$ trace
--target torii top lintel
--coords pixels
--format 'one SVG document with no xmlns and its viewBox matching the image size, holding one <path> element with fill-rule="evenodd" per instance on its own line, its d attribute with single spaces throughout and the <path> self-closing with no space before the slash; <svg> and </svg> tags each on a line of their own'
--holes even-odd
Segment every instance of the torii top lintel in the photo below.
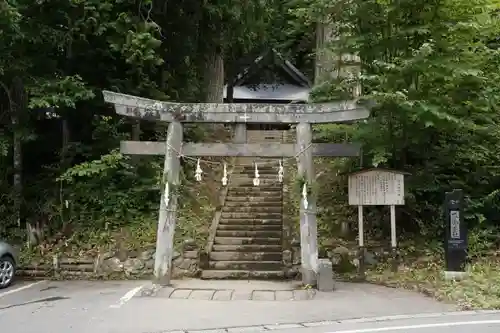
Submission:
<svg viewBox="0 0 500 333">
<path fill-rule="evenodd" d="M 175 121 L 190 123 L 247 123 L 274 124 L 278 123 L 285 124 L 308 123 L 336 123 L 349 122 L 368 118 L 370 113 L 368 109 L 359 105 L 354 101 L 344 101 L 321 104 L 248 104 L 184 103 L 165 102 L 108 91 L 103 91 L 104 100 L 109 103 L 113 103 L 117 114 L 146 120 L 170 122 Z"/>
</svg>

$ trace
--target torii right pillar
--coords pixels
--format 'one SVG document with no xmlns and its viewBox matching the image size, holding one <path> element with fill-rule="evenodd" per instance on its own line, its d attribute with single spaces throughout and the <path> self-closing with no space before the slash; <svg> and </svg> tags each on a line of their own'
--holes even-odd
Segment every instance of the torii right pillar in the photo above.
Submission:
<svg viewBox="0 0 500 333">
<path fill-rule="evenodd" d="M 310 285 L 315 286 L 317 281 L 318 265 L 317 227 L 316 215 L 317 210 L 315 193 L 311 193 L 311 195 L 307 194 L 300 202 L 300 232 L 301 254 L 301 269 L 302 281 L 304 285 Z M 312 143 L 312 127 L 310 123 L 300 123 L 296 126 L 297 136 L 297 149 L 301 152 L 298 158 L 298 177 L 304 181 L 306 189 L 310 189 L 315 180 L 314 164 L 312 151 L 309 149 Z"/>
</svg>

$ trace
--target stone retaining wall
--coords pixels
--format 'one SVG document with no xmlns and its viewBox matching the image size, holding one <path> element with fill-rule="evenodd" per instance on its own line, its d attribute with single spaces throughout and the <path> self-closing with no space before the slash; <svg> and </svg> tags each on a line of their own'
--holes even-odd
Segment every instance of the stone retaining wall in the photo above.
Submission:
<svg viewBox="0 0 500 333">
<path fill-rule="evenodd" d="M 22 265 L 18 270 L 18 275 L 33 278 L 62 278 L 66 279 L 71 278 L 80 279 L 114 279 L 125 278 L 132 279 L 147 278 L 153 275 L 155 250 L 146 250 L 144 251 L 125 251 L 100 253 L 95 256 L 91 256 L 75 258 L 57 255 L 36 260 L 26 265 Z M 173 269 L 172 278 L 177 279 L 184 277 L 196 277 L 200 274 L 199 267 L 199 250 L 191 248 L 180 252 L 174 252 L 173 261 Z"/>
<path fill-rule="evenodd" d="M 348 248 L 344 246 L 338 246 L 326 249 L 327 257 L 332 263 L 332 267 L 335 273 L 339 274 L 353 272 L 357 271 L 359 264 L 359 256 L 357 248 Z M 381 262 L 387 262 L 391 256 L 390 248 L 387 246 L 376 245 L 365 248 L 364 258 L 365 264 L 367 267 L 375 265 Z M 300 241 L 294 240 L 291 245 L 292 246 L 287 255 L 290 261 L 286 264 L 288 276 L 297 278 L 300 277 L 301 259 Z"/>
</svg>

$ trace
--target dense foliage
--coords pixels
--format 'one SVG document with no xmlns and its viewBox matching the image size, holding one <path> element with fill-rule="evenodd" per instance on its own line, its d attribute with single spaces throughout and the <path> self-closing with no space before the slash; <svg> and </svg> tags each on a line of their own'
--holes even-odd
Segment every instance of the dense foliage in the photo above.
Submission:
<svg viewBox="0 0 500 333">
<path fill-rule="evenodd" d="M 139 223 L 137 229 L 154 229 L 154 217 L 157 206 L 157 181 L 161 159 L 136 159 L 123 156 L 116 151 L 120 140 L 128 138 L 141 139 L 160 139 L 165 136 L 165 127 L 160 124 L 140 123 L 117 117 L 112 109 L 103 103 L 101 91 L 105 89 L 164 100 L 196 101 L 205 99 L 204 78 L 212 53 L 221 53 L 229 59 L 239 58 L 248 50 L 267 41 L 261 36 L 271 23 L 270 16 L 272 10 L 259 1 L 223 1 L 203 4 L 197 1 L 170 1 L 163 4 L 150 1 L 82 1 L 78 0 L 46 1 L 1 1 L 0 6 L 0 191 L 2 198 L 0 206 L 0 235 L 12 237 L 16 234 L 24 240 L 25 225 L 29 226 L 30 242 L 37 243 L 42 234 L 67 238 L 77 229 L 85 228 L 101 237 L 109 237 L 108 231 L 130 226 L 135 220 Z M 185 187 L 183 191 L 193 195 L 198 207 L 211 202 L 200 189 Z M 187 140 L 198 140 L 204 131 L 189 127 L 185 136 Z M 196 215 L 200 209 L 190 209 L 186 214 Z"/>
<path fill-rule="evenodd" d="M 208 82 L 221 82 L 212 75 L 233 76 L 243 64 L 268 47 L 279 48 L 308 74 L 314 72 L 311 54 L 315 52 L 316 23 L 322 20 L 340 38 L 331 40 L 326 47 L 331 52 L 357 53 L 361 58 L 361 75 L 327 80 L 316 86 L 314 93 L 315 100 L 329 100 L 349 97 L 349 87 L 362 82 L 363 96 L 377 102 L 368 122 L 347 126 L 329 125 L 316 128 L 317 139 L 328 141 L 358 141 L 363 143 L 363 165 L 392 167 L 410 172 L 407 205 L 400 210 L 398 219 L 408 232 L 436 236 L 442 231 L 441 206 L 445 190 L 462 187 L 467 195 L 467 218 L 470 226 L 490 230 L 498 225 L 500 176 L 498 148 L 500 144 L 498 101 L 500 95 L 499 54 L 497 42 L 500 31 L 497 0 L 377 0 L 201 1 L 64 0 L 52 1 L 0 0 L 0 235 L 24 235 L 24 224 L 40 225 L 51 236 L 62 233 L 66 238 L 77 227 L 94 231 L 118 230 L 138 222 L 137 230 L 154 229 L 159 161 L 123 157 L 115 149 L 123 138 L 148 139 L 164 137 L 165 128 L 157 124 L 132 122 L 115 116 L 113 110 L 104 105 L 100 92 L 106 89 L 147 97 L 185 101 L 203 101 L 210 97 Z M 322 196 L 322 230 L 335 231 L 338 224 L 353 219 L 353 212 L 346 207 L 346 190 L 343 178 L 334 177 L 337 172 L 352 170 L 360 161 L 339 160 L 321 164 L 328 181 Z M 381 225 L 386 211 L 377 210 L 369 217 L 374 226 Z M 213 62 L 219 56 L 224 60 L 224 73 L 213 73 Z M 199 140 L 203 131 L 190 127 L 187 139 Z M 479 237 L 491 237 L 489 230 Z M 150 229 L 142 227 L 145 220 Z"/>
<path fill-rule="evenodd" d="M 317 6 L 328 6 L 329 18 L 343 37 L 331 44 L 331 49 L 339 52 L 358 53 L 361 57 L 362 71 L 360 76 L 329 81 L 317 87 L 316 96 L 319 100 L 347 96 L 354 81 L 362 82 L 364 96 L 377 102 L 369 122 L 351 126 L 324 126 L 318 133 L 327 139 L 348 137 L 352 140 L 362 142 L 364 153 L 363 166 L 389 167 L 409 172 L 407 204 L 398 212 L 401 228 L 428 236 L 442 235 L 443 225 L 442 204 L 445 192 L 455 188 L 463 188 L 467 197 L 467 222 L 472 229 L 496 228 L 498 224 L 500 176 L 498 146 L 500 137 L 498 103 L 499 93 L 498 72 L 499 51 L 495 40 L 499 37 L 498 1 L 483 0 L 473 1 L 450 0 L 436 1 L 352 1 L 326 2 Z M 387 211 L 378 209 L 369 219 L 376 225 L 387 225 Z M 482 232 L 482 237 L 497 237 L 493 232 Z M 354 167 L 350 163 L 341 167 L 343 172 Z M 313 7 L 302 17 L 315 14 Z M 330 218 L 338 218 L 339 207 Z M 337 199 L 339 206 L 346 201 Z"/>
</svg>

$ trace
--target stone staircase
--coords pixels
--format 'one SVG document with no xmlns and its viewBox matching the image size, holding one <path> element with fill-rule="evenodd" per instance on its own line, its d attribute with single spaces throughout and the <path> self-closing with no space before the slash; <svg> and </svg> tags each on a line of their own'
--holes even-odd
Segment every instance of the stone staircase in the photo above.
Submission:
<svg viewBox="0 0 500 333">
<path fill-rule="evenodd" d="M 213 247 L 210 252 L 208 269 L 202 271 L 202 278 L 207 279 L 280 279 L 284 277 L 282 258 L 282 237 L 283 233 L 282 218 L 283 200 L 282 185 L 278 180 L 278 160 L 264 159 L 239 158 L 231 176 L 227 195 L 216 232 Z M 249 131 L 248 142 L 280 142 L 281 136 L 270 135 L 269 131 Z M 253 186 L 254 170 L 253 162 L 263 165 L 259 168 L 260 186 Z M 251 136 L 252 132 L 260 132 L 254 134 L 255 138 Z M 275 131 L 281 135 L 282 131 Z"/>
</svg>

